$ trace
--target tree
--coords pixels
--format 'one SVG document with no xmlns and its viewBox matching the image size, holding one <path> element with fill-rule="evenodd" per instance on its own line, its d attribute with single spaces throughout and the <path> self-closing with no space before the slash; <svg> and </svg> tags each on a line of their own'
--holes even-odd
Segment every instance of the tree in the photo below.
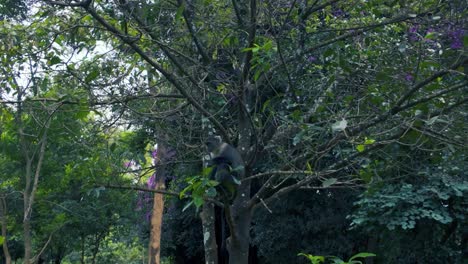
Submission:
<svg viewBox="0 0 468 264">
<path fill-rule="evenodd" d="M 74 229 L 83 240 L 89 239 L 88 234 L 82 230 L 94 231 L 98 236 L 94 241 L 93 262 L 98 252 L 100 244 L 112 227 L 117 225 L 115 218 L 120 211 L 113 212 L 105 206 L 110 202 L 105 200 L 94 202 L 86 192 L 95 188 L 96 182 L 101 182 L 115 171 L 105 160 L 110 159 L 108 141 L 94 125 L 95 113 L 89 110 L 87 89 L 77 88 L 75 78 L 60 68 L 61 58 L 67 55 L 67 50 L 51 47 L 55 41 L 61 42 L 54 33 L 47 30 L 54 23 L 53 19 L 41 23 L 33 18 L 22 23 L 5 20 L 0 21 L 2 41 L 0 60 L 1 65 L 0 78 L 1 87 L 0 94 L 1 171 L 2 175 L 1 191 L 2 203 L 2 233 L 5 238 L 4 255 L 8 262 L 9 254 L 8 242 L 10 237 L 21 237 L 24 247 L 23 259 L 25 263 L 37 262 L 44 258 L 50 245 L 60 239 L 55 237 L 59 231 L 74 225 Z M 91 219 L 76 218 L 69 210 L 76 210 L 81 207 L 97 211 Z M 61 245 L 59 253 L 52 257 L 56 261 L 60 261 L 64 256 L 60 254 L 71 250 L 76 244 L 71 242 L 67 246 Z M 113 201 L 126 198 L 119 204 L 122 208 L 132 202 L 124 196 L 111 196 Z M 11 224 L 12 220 L 22 223 L 22 234 L 19 234 L 18 226 Z M 23 203 L 20 214 L 16 209 L 18 199 Z M 88 228 L 96 223 L 101 223 L 94 229 Z M 121 162 L 121 157 L 117 157 L 118 162 L 112 160 L 113 164 Z M 18 198 L 18 193 L 22 194 L 22 199 Z"/>
<path fill-rule="evenodd" d="M 41 7 L 49 17 L 67 19 L 67 15 L 80 14 L 71 30 L 89 29 L 87 38 L 103 39 L 117 47 L 122 57 L 134 67 L 123 73 L 110 68 L 104 77 L 94 64 L 88 74 L 79 71 L 77 76 L 84 76 L 83 85 L 90 85 L 92 98 L 98 95 L 131 111 L 140 113 L 141 119 L 156 119 L 157 135 L 171 135 L 167 143 L 176 150 L 181 161 L 188 157 L 202 157 L 203 141 L 209 132 L 215 131 L 226 142 L 236 146 L 245 160 L 247 173 L 240 186 L 227 218 L 231 235 L 228 245 L 230 263 L 247 263 L 249 250 L 252 217 L 255 210 L 300 189 L 335 188 L 354 186 L 380 180 L 371 171 L 385 153 L 381 151 L 393 144 L 407 144 L 407 132 L 442 134 L 445 128 L 432 124 L 466 103 L 466 80 L 461 73 L 468 59 L 461 52 L 462 43 L 460 31 L 462 26 L 461 2 L 441 3 L 429 0 L 411 1 L 256 1 L 179 1 L 175 2 L 127 1 L 43 1 L 51 5 Z M 152 85 L 142 84 L 138 76 L 152 76 Z M 134 106 L 142 103 L 159 102 L 146 110 Z M 120 89 L 115 84 L 121 81 L 136 90 Z M 98 85 L 101 81 L 111 86 Z M 449 148 L 442 140 L 441 146 Z"/>
</svg>

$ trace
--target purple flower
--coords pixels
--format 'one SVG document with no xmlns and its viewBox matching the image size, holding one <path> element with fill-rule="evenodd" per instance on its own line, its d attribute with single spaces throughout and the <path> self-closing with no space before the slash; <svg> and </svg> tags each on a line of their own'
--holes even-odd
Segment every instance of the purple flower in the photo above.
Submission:
<svg viewBox="0 0 468 264">
<path fill-rule="evenodd" d="M 452 42 L 451 43 L 450 48 L 455 49 L 462 49 L 464 45 L 462 39 L 464 35 L 464 30 L 462 29 L 456 29 L 449 32 L 448 35 Z"/>
<path fill-rule="evenodd" d="M 404 78 L 405 78 L 406 81 L 410 82 L 414 80 L 414 78 L 410 73 L 406 73 Z"/>
<path fill-rule="evenodd" d="M 419 25 L 413 25 L 415 26 L 411 26 L 408 31 L 408 36 L 410 41 L 414 42 L 419 40 L 418 29 L 419 29 Z"/>
<path fill-rule="evenodd" d="M 124 167 L 127 168 L 128 168 L 132 165 L 132 161 L 127 161 L 129 162 L 124 162 Z"/>
<path fill-rule="evenodd" d="M 156 183 L 155 181 L 156 177 L 156 175 L 154 174 L 148 179 L 147 184 L 148 188 L 152 188 L 151 189 L 155 187 Z"/>
<path fill-rule="evenodd" d="M 409 32 L 412 33 L 417 33 L 418 29 L 419 29 L 419 25 L 413 25 L 415 26 L 411 26 L 409 29 Z"/>
<path fill-rule="evenodd" d="M 309 56 L 307 59 L 308 62 L 313 62 L 317 61 L 317 58 L 314 56 Z"/>
</svg>

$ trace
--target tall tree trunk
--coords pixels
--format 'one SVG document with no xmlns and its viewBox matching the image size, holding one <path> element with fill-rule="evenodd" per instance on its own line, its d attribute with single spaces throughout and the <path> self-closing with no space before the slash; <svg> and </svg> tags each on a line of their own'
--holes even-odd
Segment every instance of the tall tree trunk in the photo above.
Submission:
<svg viewBox="0 0 468 264">
<path fill-rule="evenodd" d="M 4 238 L 3 245 L 3 251 L 5 258 L 5 263 L 7 264 L 11 264 L 11 256 L 8 247 L 7 225 L 7 211 L 6 200 L 4 196 L 2 196 L 0 202 L 0 213 L 2 229 L 1 230 L 2 237 Z"/>
<path fill-rule="evenodd" d="M 31 238 L 30 221 L 29 217 L 28 217 L 23 220 L 23 224 L 24 248 L 24 264 L 30 264 L 31 262 L 32 249 L 31 242 Z M 26 200 L 26 196 L 25 194 L 25 198 Z"/>
<path fill-rule="evenodd" d="M 45 154 L 45 150 L 47 142 L 47 129 L 49 128 L 50 118 L 46 123 L 44 127 L 45 131 L 44 131 L 40 142 L 38 146 L 37 145 L 39 151 L 37 159 L 36 167 L 33 175 L 33 159 L 29 156 L 29 152 L 25 145 L 26 144 L 23 137 L 20 139 L 22 146 L 26 163 L 25 187 L 23 195 L 24 199 L 23 204 L 24 204 L 23 213 L 23 224 L 24 246 L 24 264 L 31 264 L 32 250 L 31 225 L 31 218 L 35 196 L 37 192 L 40 174 Z M 20 127 L 19 132 L 21 136 L 24 133 Z"/>
<path fill-rule="evenodd" d="M 247 264 L 249 257 L 250 235 L 250 231 L 252 216 L 252 210 L 245 208 L 240 208 L 237 210 L 233 210 L 233 231 L 231 228 L 231 236 L 229 237 L 227 245 L 229 253 L 229 264 Z"/>
<path fill-rule="evenodd" d="M 161 242 L 160 244 L 161 237 L 162 221 L 164 205 L 163 194 L 154 193 L 153 206 L 151 218 L 151 230 L 149 250 L 149 264 L 160 264 L 160 248 Z M 156 186 L 157 189 L 164 189 L 160 188 L 161 184 L 159 182 Z"/>
<path fill-rule="evenodd" d="M 151 215 L 150 227 L 151 229 L 149 247 L 149 255 L 148 264 L 160 264 L 160 255 L 161 235 L 163 215 L 164 207 L 164 203 L 163 194 L 155 193 L 154 195 L 152 212 Z M 165 189 L 166 167 L 163 163 L 165 162 L 166 158 L 166 149 L 164 146 L 158 145 L 155 150 L 155 154 L 153 157 L 153 165 L 158 165 L 155 174 L 152 176 L 155 177 L 155 189 L 163 190 Z"/>
<path fill-rule="evenodd" d="M 202 222 L 203 232 L 203 237 L 205 257 L 205 264 L 218 264 L 218 247 L 216 242 L 215 221 L 215 209 L 212 203 L 205 202 L 201 211 L 200 216 Z"/>
<path fill-rule="evenodd" d="M 24 264 L 31 264 L 32 248 L 31 241 L 30 218 L 31 213 L 29 208 L 31 208 L 30 201 L 30 197 L 31 173 L 31 165 L 32 167 L 31 161 L 27 158 L 26 167 L 26 184 L 25 189 L 23 195 L 23 207 L 24 205 L 23 212 L 24 216 L 23 217 L 23 229 L 24 251 Z"/>
</svg>

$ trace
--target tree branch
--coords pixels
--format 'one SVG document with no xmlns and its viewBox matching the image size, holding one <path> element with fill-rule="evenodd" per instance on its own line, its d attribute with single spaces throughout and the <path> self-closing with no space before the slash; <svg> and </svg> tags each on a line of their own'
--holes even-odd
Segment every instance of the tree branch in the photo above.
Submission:
<svg viewBox="0 0 468 264">
<path fill-rule="evenodd" d="M 157 189 L 146 188 L 137 186 L 124 186 L 108 184 L 100 184 L 102 185 L 97 185 L 97 187 L 103 187 L 113 189 L 130 190 L 147 192 L 152 193 L 157 193 L 169 195 L 179 197 L 180 193 L 168 191 Z M 225 207 L 223 203 L 217 200 L 209 198 L 203 198 L 204 200 L 215 204 L 221 207 Z M 184 195 L 183 199 L 184 198 L 190 197 L 190 195 Z"/>
<path fill-rule="evenodd" d="M 202 114 L 210 120 L 224 138 L 229 139 L 227 132 L 221 123 L 210 113 L 197 102 L 187 91 L 183 84 L 178 81 L 174 75 L 167 71 L 158 63 L 154 60 L 141 49 L 134 41 L 130 39 L 122 32 L 110 24 L 95 11 L 92 7 L 89 7 L 85 10 L 102 25 L 111 33 L 118 38 L 123 42 L 128 45 L 148 63 L 162 74 L 169 82 L 173 84 L 176 89 Z"/>
</svg>

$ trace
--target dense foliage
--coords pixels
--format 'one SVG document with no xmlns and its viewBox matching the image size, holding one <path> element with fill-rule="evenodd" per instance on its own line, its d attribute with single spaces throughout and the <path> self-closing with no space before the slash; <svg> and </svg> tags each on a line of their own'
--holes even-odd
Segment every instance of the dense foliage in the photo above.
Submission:
<svg viewBox="0 0 468 264">
<path fill-rule="evenodd" d="M 165 200 L 161 253 L 168 263 L 193 263 L 204 260 L 222 263 L 305 263 L 307 256 L 333 256 L 348 260 L 360 252 L 372 252 L 378 256 L 365 259 L 369 263 L 460 263 L 468 256 L 466 152 L 467 111 L 466 1 L 302 0 L 184 0 L 170 1 L 124 0 L 119 1 L 89 0 L 18 1 L 5 0 L 0 2 L 0 218 L 5 261 L 68 263 L 140 263 L 148 258 L 153 192 L 164 192 Z M 244 159 L 246 172 L 232 204 L 223 204 L 217 182 L 207 178 L 205 140 L 213 134 L 237 148 Z M 208 237 L 215 237 L 215 248 L 207 245 Z"/>
</svg>

